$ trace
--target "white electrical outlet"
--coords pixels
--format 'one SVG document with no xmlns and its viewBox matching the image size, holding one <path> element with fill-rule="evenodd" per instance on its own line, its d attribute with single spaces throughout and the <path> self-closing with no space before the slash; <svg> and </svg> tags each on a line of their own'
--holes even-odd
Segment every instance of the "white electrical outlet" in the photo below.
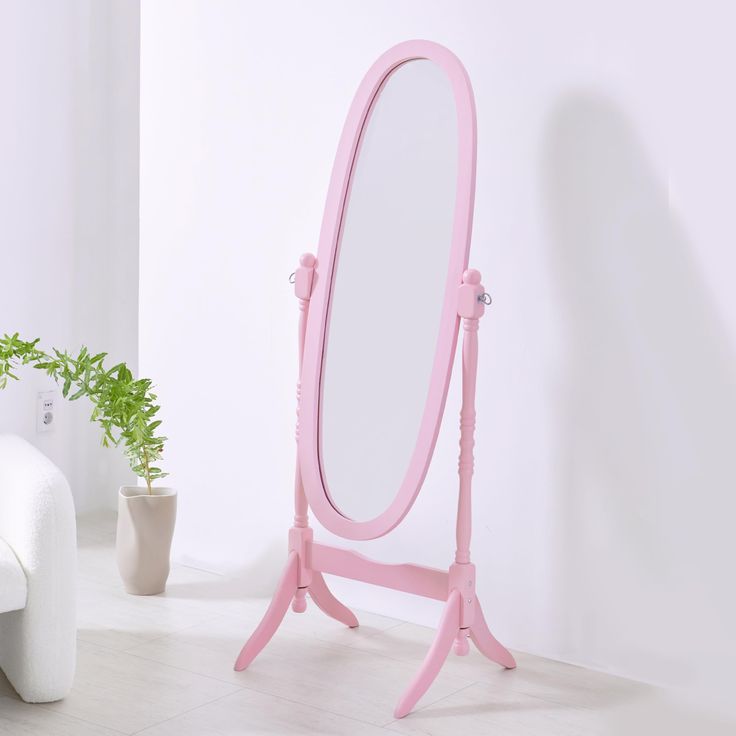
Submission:
<svg viewBox="0 0 736 736">
<path fill-rule="evenodd" d="M 38 434 L 53 431 L 56 417 L 55 406 L 57 396 L 55 391 L 46 391 L 37 393 L 37 401 L 36 422 Z"/>
</svg>

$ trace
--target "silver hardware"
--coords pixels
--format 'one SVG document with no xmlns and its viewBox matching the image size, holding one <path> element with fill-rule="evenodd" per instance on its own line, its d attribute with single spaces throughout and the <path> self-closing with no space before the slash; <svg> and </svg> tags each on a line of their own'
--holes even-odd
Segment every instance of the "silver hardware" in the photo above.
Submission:
<svg viewBox="0 0 736 736">
<path fill-rule="evenodd" d="M 491 295 L 486 292 L 484 292 L 484 293 L 478 296 L 478 300 L 486 305 L 491 305 L 492 301 Z"/>
<path fill-rule="evenodd" d="M 295 272 L 292 272 L 289 277 L 289 282 L 290 284 L 294 284 L 295 282 Z"/>
</svg>

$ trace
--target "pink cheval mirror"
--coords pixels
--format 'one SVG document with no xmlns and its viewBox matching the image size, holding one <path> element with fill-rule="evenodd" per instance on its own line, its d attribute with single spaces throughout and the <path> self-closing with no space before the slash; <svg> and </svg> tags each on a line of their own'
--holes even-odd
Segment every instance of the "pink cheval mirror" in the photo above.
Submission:
<svg viewBox="0 0 736 736">
<path fill-rule="evenodd" d="M 288 608 L 304 612 L 307 592 L 323 613 L 350 627 L 358 627 L 357 617 L 331 594 L 323 576 L 325 572 L 445 602 L 436 636 L 419 671 L 397 703 L 395 717 L 406 716 L 435 679 L 452 646 L 460 656 L 468 653 L 468 636 L 488 658 L 510 669 L 516 665 L 512 656 L 489 632 L 475 590 L 475 566 L 470 562 L 471 502 L 479 318 L 489 300 L 477 271 L 467 268 L 473 210 L 476 157 L 476 119 L 471 85 L 461 62 L 443 46 L 425 41 L 408 41 L 391 48 L 374 63 L 357 90 L 342 133 L 329 187 L 317 255 L 304 254 L 293 277 L 299 305 L 300 380 L 297 389 L 298 412 L 294 523 L 289 533 L 289 560 L 265 616 L 238 656 L 234 669 L 244 670 L 274 635 Z M 446 571 L 412 564 L 387 564 L 371 560 L 355 552 L 315 542 L 308 520 L 308 508 L 328 530 L 348 540 L 370 540 L 388 534 L 404 519 L 420 491 L 433 453 L 442 417 L 461 323 L 463 327 L 459 479 L 455 560 Z"/>
</svg>

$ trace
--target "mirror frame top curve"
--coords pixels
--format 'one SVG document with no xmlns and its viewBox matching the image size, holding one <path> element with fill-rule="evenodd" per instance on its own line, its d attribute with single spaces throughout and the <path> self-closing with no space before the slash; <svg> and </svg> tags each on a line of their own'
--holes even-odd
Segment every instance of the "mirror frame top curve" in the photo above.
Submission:
<svg viewBox="0 0 736 736">
<path fill-rule="evenodd" d="M 309 303 L 300 387 L 298 442 L 299 469 L 309 505 L 320 523 L 330 531 L 346 539 L 367 540 L 385 535 L 398 525 L 412 506 L 420 490 L 432 457 L 442 418 L 457 345 L 459 322 L 457 310 L 457 292 L 468 264 L 474 202 L 476 158 L 476 118 L 473 92 L 467 72 L 457 57 L 445 47 L 430 41 L 414 40 L 398 44 L 380 56 L 363 79 L 352 102 L 339 143 L 330 181 L 321 230 L 312 292 Z M 454 98 L 457 118 L 457 177 L 453 224 L 443 305 L 429 388 L 419 431 L 405 476 L 391 504 L 375 518 L 363 521 L 353 520 L 341 514 L 331 500 L 320 462 L 320 403 L 331 294 L 344 216 L 349 197 L 351 177 L 360 151 L 361 137 L 383 86 L 397 67 L 411 60 L 428 60 L 438 65 L 448 77 Z M 397 315 L 397 320 L 406 319 L 408 331 L 412 321 L 422 314 Z M 421 291 L 421 287 L 407 282 L 407 288 Z M 417 311 L 421 311 L 421 301 L 417 301 Z"/>
</svg>

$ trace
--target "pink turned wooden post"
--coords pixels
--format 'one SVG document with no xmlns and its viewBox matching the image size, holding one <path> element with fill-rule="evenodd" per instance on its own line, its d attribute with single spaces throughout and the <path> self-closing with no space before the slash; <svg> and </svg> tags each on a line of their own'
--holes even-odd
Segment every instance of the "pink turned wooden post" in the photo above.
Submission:
<svg viewBox="0 0 736 736">
<path fill-rule="evenodd" d="M 455 562 L 449 568 L 446 593 L 446 605 L 434 640 L 419 670 L 399 700 L 394 712 L 395 718 L 402 718 L 408 714 L 433 682 L 453 645 L 457 655 L 465 655 L 469 652 L 468 637 L 475 620 L 477 602 L 475 590 L 475 567 L 470 561 L 471 507 L 471 485 L 473 469 L 473 453 L 475 418 L 474 404 L 477 369 L 477 340 L 478 320 L 484 314 L 483 289 L 479 272 L 471 269 L 463 272 L 463 282 L 457 293 L 457 313 L 463 321 L 462 386 L 462 401 L 460 427 L 459 490 L 456 535 L 456 547 Z"/>
<path fill-rule="evenodd" d="M 299 566 L 298 585 L 292 603 L 292 610 L 298 613 L 303 613 L 307 607 L 306 596 L 308 587 L 311 582 L 311 572 L 306 566 L 307 553 L 306 544 L 312 540 L 311 529 L 308 528 L 308 504 L 303 485 L 297 452 L 295 475 L 295 505 L 294 528 L 301 531 L 290 534 L 290 548 L 298 553 L 300 562 Z M 300 256 L 300 265 L 294 276 L 295 293 L 298 299 L 300 312 L 299 321 L 299 342 L 298 355 L 299 373 L 297 383 L 297 416 L 295 437 L 298 445 L 299 437 L 299 421 L 301 398 L 301 378 L 306 328 L 316 260 L 314 255 L 307 253 Z"/>
<path fill-rule="evenodd" d="M 484 314 L 483 289 L 480 272 L 470 269 L 463 273 L 463 282 L 458 291 L 458 312 L 463 325 L 462 362 L 462 405 L 460 415 L 460 450 L 458 467 L 459 477 L 459 489 L 456 528 L 456 543 L 455 564 L 450 567 L 451 588 L 457 586 L 461 594 L 460 626 L 455 642 L 455 653 L 464 657 L 469 651 L 467 638 L 475 617 L 475 568 L 470 562 L 470 543 L 472 527 L 471 490 L 474 461 L 475 400 L 478 354 L 478 337 L 479 319 Z"/>
<path fill-rule="evenodd" d="M 306 327 L 316 259 L 314 255 L 307 253 L 301 256 L 300 265 L 294 275 L 295 293 L 298 299 L 300 312 L 299 323 L 299 336 L 298 359 L 299 370 L 297 384 L 297 404 L 296 439 L 298 444 L 299 436 L 299 420 L 301 396 L 301 378 Z M 308 504 L 304 490 L 297 456 L 295 479 L 295 507 L 294 526 L 298 528 L 308 527 Z"/>
<path fill-rule="evenodd" d="M 234 666 L 235 671 L 244 671 L 272 638 L 288 609 L 290 600 L 293 612 L 301 613 L 306 610 L 306 597 L 308 589 L 317 606 L 326 614 L 352 628 L 359 626 L 354 614 L 333 596 L 319 571 L 313 569 L 309 563 L 314 531 L 308 526 L 308 503 L 303 486 L 298 455 L 295 478 L 295 507 L 294 524 L 289 531 L 289 554 L 287 563 L 267 611 L 251 636 L 243 646 Z M 296 433 L 297 445 L 299 440 L 299 422 L 301 399 L 301 375 L 309 302 L 312 291 L 316 261 L 312 254 L 301 255 L 299 268 L 294 273 L 295 293 L 299 300 L 300 315 L 299 324 L 299 379 L 297 383 L 297 412 Z"/>
<path fill-rule="evenodd" d="M 306 609 L 306 592 L 311 580 L 311 570 L 306 566 L 308 544 L 312 542 L 312 531 L 308 526 L 308 504 L 304 491 L 297 457 L 295 477 L 295 509 L 294 524 L 289 533 L 289 554 L 286 566 L 270 604 L 263 618 L 241 650 L 234 665 L 236 671 L 244 670 L 272 638 L 288 609 L 290 601 L 294 611 L 303 613 Z M 301 371 L 309 300 L 311 296 L 316 257 L 308 253 L 301 256 L 300 265 L 294 273 L 295 292 L 299 302 L 300 315 L 299 324 L 299 377 L 297 383 L 297 410 L 296 437 L 298 443 L 301 384 Z"/>
<path fill-rule="evenodd" d="M 474 269 L 468 269 L 463 275 L 463 285 L 459 288 L 458 303 L 458 313 L 462 319 L 463 327 L 462 364 L 462 404 L 460 418 L 459 490 L 456 535 L 456 547 L 455 562 L 461 564 L 470 563 L 470 543 L 472 524 L 471 501 L 471 488 L 474 465 L 473 449 L 476 412 L 475 411 L 475 399 L 478 353 L 478 338 L 479 318 L 484 314 L 483 291 L 480 273 Z"/>
</svg>

